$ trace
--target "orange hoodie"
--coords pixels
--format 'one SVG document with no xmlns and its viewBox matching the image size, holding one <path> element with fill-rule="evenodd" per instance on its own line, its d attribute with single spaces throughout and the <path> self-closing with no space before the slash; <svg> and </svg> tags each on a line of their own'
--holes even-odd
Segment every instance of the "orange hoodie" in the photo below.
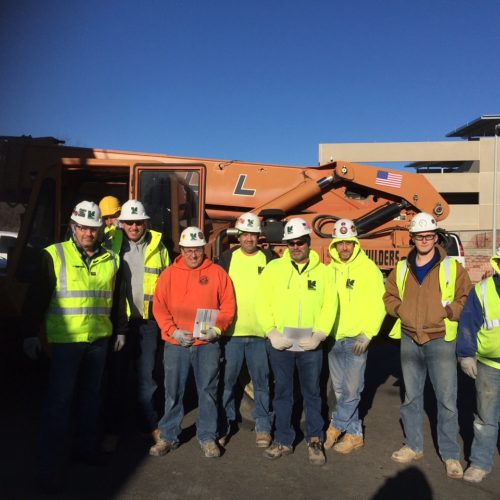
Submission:
<svg viewBox="0 0 500 500">
<path fill-rule="evenodd" d="M 176 328 L 192 332 L 194 325 L 197 309 L 216 309 L 220 311 L 215 325 L 223 331 L 229 327 L 235 315 L 236 307 L 233 285 L 229 276 L 220 266 L 205 258 L 200 267 L 192 269 L 187 266 L 183 257 L 179 255 L 172 265 L 163 271 L 158 281 L 155 292 L 153 306 L 153 314 L 161 330 L 162 338 L 169 343 L 178 345 L 177 341 L 172 337 Z M 207 344 L 205 341 L 197 339 L 193 345 Z"/>
</svg>

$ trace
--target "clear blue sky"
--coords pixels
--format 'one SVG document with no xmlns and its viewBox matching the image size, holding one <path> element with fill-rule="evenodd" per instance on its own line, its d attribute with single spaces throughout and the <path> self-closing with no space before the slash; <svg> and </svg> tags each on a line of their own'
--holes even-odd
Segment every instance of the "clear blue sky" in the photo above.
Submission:
<svg viewBox="0 0 500 500">
<path fill-rule="evenodd" d="M 500 2 L 496 0 L 147 0 L 3 0 L 0 12 L 0 135 L 56 136 L 73 145 L 291 164 L 317 164 L 319 143 L 442 140 L 446 133 L 484 114 L 500 113 L 500 65 L 497 52 L 500 45 Z"/>
</svg>

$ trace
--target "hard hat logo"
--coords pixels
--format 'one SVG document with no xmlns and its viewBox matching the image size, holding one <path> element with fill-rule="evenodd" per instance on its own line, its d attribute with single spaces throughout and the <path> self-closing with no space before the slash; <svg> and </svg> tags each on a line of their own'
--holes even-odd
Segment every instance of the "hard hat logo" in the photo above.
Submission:
<svg viewBox="0 0 500 500">
<path fill-rule="evenodd" d="M 136 215 L 138 214 L 138 207 L 131 207 L 131 214 Z"/>
</svg>

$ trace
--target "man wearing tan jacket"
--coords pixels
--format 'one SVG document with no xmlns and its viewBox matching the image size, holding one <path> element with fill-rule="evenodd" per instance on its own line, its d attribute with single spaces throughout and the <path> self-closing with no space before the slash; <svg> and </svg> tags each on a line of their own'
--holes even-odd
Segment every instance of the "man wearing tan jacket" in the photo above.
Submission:
<svg viewBox="0 0 500 500">
<path fill-rule="evenodd" d="M 405 388 L 405 398 L 401 408 L 401 417 L 406 438 L 404 446 L 392 454 L 392 460 L 401 463 L 408 463 L 423 457 L 423 400 L 425 380 L 428 373 L 436 395 L 438 405 L 437 424 L 438 448 L 449 478 L 461 479 L 464 472 L 459 461 L 457 398 L 457 366 L 455 349 L 458 321 L 472 284 L 467 273 L 457 261 L 446 256 L 444 249 L 438 245 L 437 224 L 433 216 L 423 212 L 415 215 L 410 224 L 410 231 L 415 248 L 409 253 L 407 261 L 400 261 L 387 280 L 384 300 L 388 314 L 399 319 L 389 336 L 401 339 L 401 362 Z"/>
</svg>

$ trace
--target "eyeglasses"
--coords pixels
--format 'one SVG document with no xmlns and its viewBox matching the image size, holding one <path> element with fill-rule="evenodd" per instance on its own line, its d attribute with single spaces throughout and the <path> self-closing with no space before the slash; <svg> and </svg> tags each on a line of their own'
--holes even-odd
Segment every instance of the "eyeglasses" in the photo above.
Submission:
<svg viewBox="0 0 500 500">
<path fill-rule="evenodd" d="M 144 225 L 146 221 L 142 220 L 135 220 L 133 221 L 120 221 L 121 223 L 126 225 L 129 226 L 133 226 L 134 224 L 139 227 Z"/>
<path fill-rule="evenodd" d="M 289 241 L 287 242 L 287 246 L 292 247 L 296 246 L 300 247 L 305 245 L 308 242 L 305 240 L 297 240 L 293 241 Z"/>
<path fill-rule="evenodd" d="M 436 235 L 434 234 L 429 234 L 425 235 L 419 234 L 412 236 L 412 238 L 417 241 L 430 241 L 434 239 Z"/>
<path fill-rule="evenodd" d="M 75 224 L 75 226 L 79 231 L 83 232 L 88 231 L 92 233 L 96 233 L 100 228 L 98 227 L 94 227 L 86 226 L 78 224 Z"/>
<path fill-rule="evenodd" d="M 203 247 L 191 248 L 185 248 L 181 247 L 182 252 L 186 254 L 191 255 L 198 254 L 198 255 L 203 253 Z"/>
</svg>

